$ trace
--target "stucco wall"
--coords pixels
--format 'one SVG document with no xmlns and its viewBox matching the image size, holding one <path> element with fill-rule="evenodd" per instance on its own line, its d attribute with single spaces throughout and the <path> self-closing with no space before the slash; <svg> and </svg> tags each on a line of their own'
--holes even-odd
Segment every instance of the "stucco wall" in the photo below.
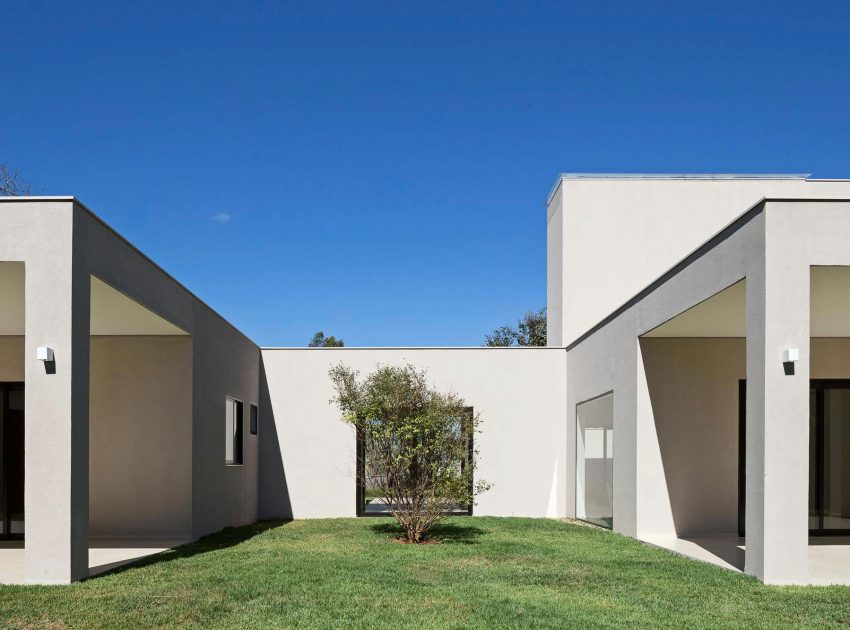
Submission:
<svg viewBox="0 0 850 630">
<path fill-rule="evenodd" d="M 82 274 L 88 287 L 92 275 L 192 335 L 192 494 L 192 536 L 197 537 L 231 526 L 247 524 L 257 519 L 258 438 L 245 431 L 244 448 L 244 464 L 240 466 L 225 466 L 225 398 L 230 395 L 244 402 L 246 426 L 249 405 L 259 402 L 259 348 L 243 334 L 211 309 L 92 214 L 76 205 L 74 217 L 74 274 Z M 78 291 L 88 297 L 87 289 Z"/>
<path fill-rule="evenodd" d="M 551 221 L 547 244 L 550 251 L 547 264 L 556 265 L 562 251 L 563 344 L 568 345 L 764 197 L 850 198 L 850 182 L 755 179 L 712 180 L 700 179 L 603 179 L 567 179 L 562 181 L 549 203 L 549 217 L 562 205 L 563 218 L 560 234 Z M 557 282 L 558 274 L 550 269 L 548 273 L 550 282 Z M 547 293 L 550 297 L 559 293 L 556 287 L 549 287 Z"/>
<path fill-rule="evenodd" d="M 565 372 L 566 354 L 562 349 L 427 348 L 407 349 L 263 349 L 266 394 L 261 412 L 262 441 L 260 503 L 260 516 L 305 518 L 355 516 L 355 440 L 353 430 L 342 422 L 338 410 L 329 402 L 333 394 L 328 374 L 329 367 L 341 362 L 366 374 L 381 364 L 402 365 L 408 363 L 426 369 L 436 388 L 459 393 L 481 415 L 482 427 L 476 443 L 480 452 L 478 477 L 494 484 L 491 490 L 480 497 L 474 511 L 478 515 L 564 516 L 565 512 L 566 444 Z"/>
<path fill-rule="evenodd" d="M 564 306 L 563 295 L 565 287 L 563 281 L 564 264 L 563 203 L 562 189 L 560 187 L 554 194 L 547 208 L 547 279 L 547 346 L 563 346 Z"/>
<path fill-rule="evenodd" d="M 191 337 L 121 336 L 117 337 L 92 337 L 90 360 L 90 512 L 89 533 L 91 537 L 140 537 L 189 538 L 192 532 L 192 343 Z"/>
<path fill-rule="evenodd" d="M 707 534 L 733 534 L 737 531 L 738 505 L 738 382 L 746 375 L 746 348 L 744 338 L 657 338 L 641 340 L 642 357 L 675 531 L 680 536 Z"/>
<path fill-rule="evenodd" d="M 24 336 L 0 336 L 0 382 L 24 382 Z"/>
</svg>

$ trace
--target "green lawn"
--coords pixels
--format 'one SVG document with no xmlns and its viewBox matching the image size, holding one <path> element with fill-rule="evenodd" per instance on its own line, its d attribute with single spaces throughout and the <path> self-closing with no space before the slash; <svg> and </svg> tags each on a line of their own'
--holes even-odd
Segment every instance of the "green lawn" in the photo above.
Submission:
<svg viewBox="0 0 850 630">
<path fill-rule="evenodd" d="M 63 587 L 0 587 L 0 627 L 86 628 L 193 627 L 235 628 L 284 627 L 398 628 L 615 627 L 815 628 L 850 625 L 850 588 L 769 588 L 752 579 L 642 545 L 633 540 L 593 528 L 549 520 L 478 518 L 457 518 L 436 533 L 444 539 L 443 544 L 412 546 L 390 541 L 397 532 L 389 519 L 346 519 L 267 523 L 226 531 L 105 576 Z"/>
</svg>

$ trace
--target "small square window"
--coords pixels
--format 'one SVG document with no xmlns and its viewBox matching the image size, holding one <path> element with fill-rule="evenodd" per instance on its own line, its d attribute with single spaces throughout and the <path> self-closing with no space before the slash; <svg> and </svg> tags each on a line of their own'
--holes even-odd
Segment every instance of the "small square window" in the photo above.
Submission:
<svg viewBox="0 0 850 630">
<path fill-rule="evenodd" d="M 258 407 L 252 404 L 250 407 L 250 435 L 257 435 L 258 431 Z"/>
</svg>

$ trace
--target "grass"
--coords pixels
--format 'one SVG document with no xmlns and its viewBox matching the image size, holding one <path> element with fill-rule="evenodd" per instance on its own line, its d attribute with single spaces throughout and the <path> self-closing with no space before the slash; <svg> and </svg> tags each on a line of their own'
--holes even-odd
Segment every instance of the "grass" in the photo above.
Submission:
<svg viewBox="0 0 850 630">
<path fill-rule="evenodd" d="M 60 587 L 0 586 L 0 626 L 17 628 L 131 628 L 168 627 L 265 628 L 512 628 L 649 628 L 824 628 L 850 625 L 850 588 L 767 587 L 748 577 L 689 560 L 595 528 L 549 520 L 479 518 L 456 518 L 435 532 L 444 542 L 436 545 L 402 545 L 390 540 L 400 534 L 390 519 L 349 519 L 264 523 L 226 531 L 95 579 Z"/>
</svg>

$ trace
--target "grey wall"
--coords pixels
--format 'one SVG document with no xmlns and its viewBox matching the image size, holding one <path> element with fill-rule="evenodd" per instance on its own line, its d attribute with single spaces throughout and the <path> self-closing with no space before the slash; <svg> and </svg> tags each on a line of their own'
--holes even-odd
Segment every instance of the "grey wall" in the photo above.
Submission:
<svg viewBox="0 0 850 630">
<path fill-rule="evenodd" d="M 655 338 L 641 340 L 642 357 L 673 521 L 678 536 L 737 533 L 738 487 L 739 380 L 746 377 L 746 348 L 744 338 Z"/>
<path fill-rule="evenodd" d="M 560 339 L 553 335 L 554 341 L 568 345 L 698 247 L 738 216 L 765 197 L 850 198 L 850 182 L 795 179 L 650 179 L 609 177 L 560 180 L 549 204 L 548 216 L 554 217 L 556 208 L 562 208 L 560 232 L 550 217 L 547 245 L 550 251 L 547 261 L 549 268 L 561 261 L 562 271 L 548 270 L 548 284 L 553 285 L 560 282 L 562 286 L 548 286 L 547 297 L 558 296 L 563 305 L 562 323 L 552 322 L 553 330 L 561 329 Z"/>
<path fill-rule="evenodd" d="M 192 343 L 191 337 L 109 336 L 91 338 L 90 403 L 90 510 L 89 533 L 91 537 L 190 538 L 192 533 Z"/>
<path fill-rule="evenodd" d="M 341 349 L 263 349 L 263 359 L 267 390 L 261 410 L 262 462 L 260 497 L 260 516 L 305 518 L 355 516 L 355 438 L 352 429 L 341 421 L 339 411 L 329 402 L 334 393 L 327 373 L 331 366 L 341 362 L 366 374 L 380 365 L 402 365 L 409 363 L 426 370 L 436 388 L 458 393 L 481 414 L 481 432 L 476 441 L 480 454 L 478 477 L 494 484 L 491 490 L 480 497 L 474 513 L 480 515 L 563 516 L 565 512 L 566 445 L 565 350 L 553 348 L 431 348 Z"/>
<path fill-rule="evenodd" d="M 259 349 L 254 343 L 192 294 L 90 212 L 77 205 L 74 216 L 74 274 L 82 274 L 86 281 L 93 275 L 190 334 L 192 342 L 192 535 L 196 537 L 228 527 L 250 523 L 257 519 L 258 441 L 245 430 L 243 466 L 225 466 L 225 397 L 230 395 L 244 402 L 247 421 L 248 405 L 259 401 Z"/>
</svg>

